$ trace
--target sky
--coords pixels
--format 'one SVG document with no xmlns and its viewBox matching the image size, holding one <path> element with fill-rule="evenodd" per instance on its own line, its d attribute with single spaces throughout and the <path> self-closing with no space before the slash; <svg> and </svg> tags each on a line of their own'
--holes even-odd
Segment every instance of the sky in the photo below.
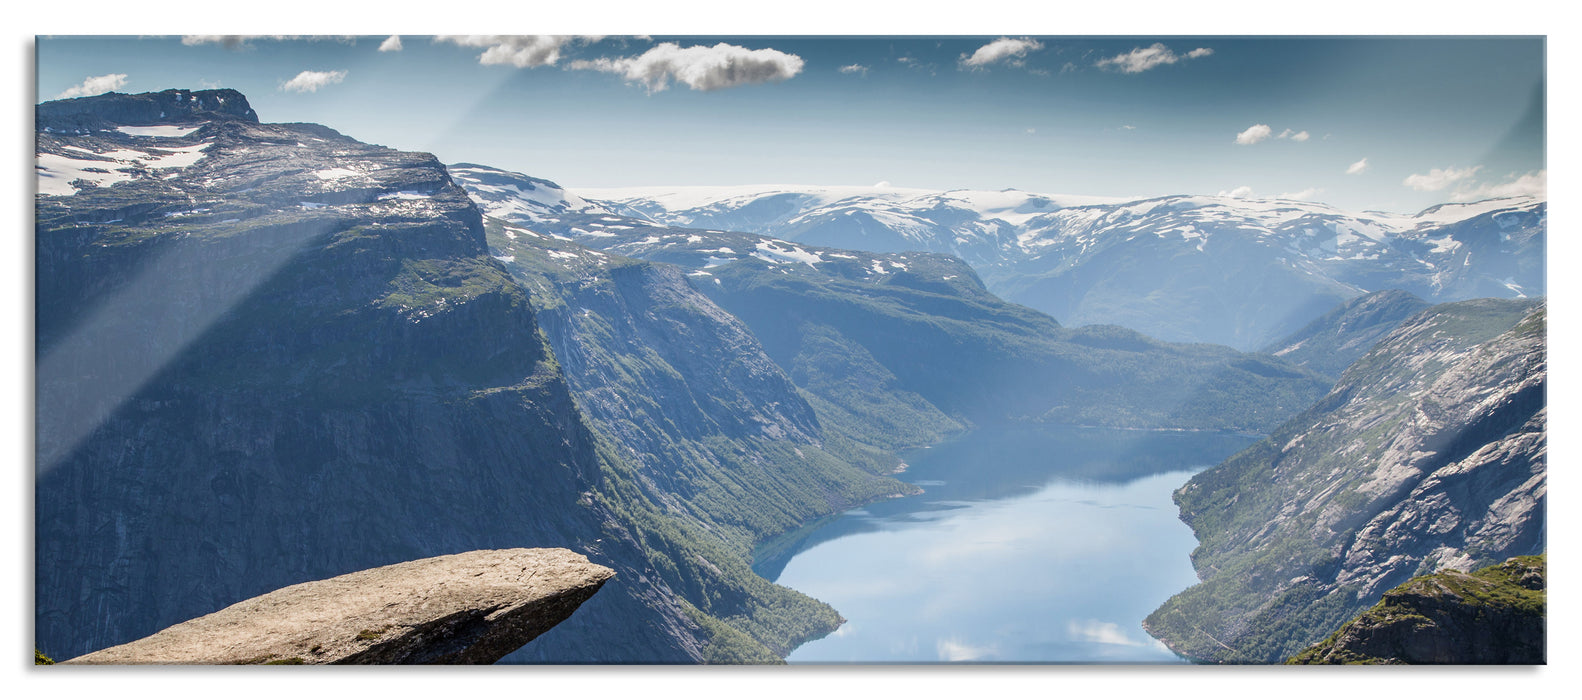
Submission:
<svg viewBox="0 0 1582 700">
<path fill-rule="evenodd" d="M 227 87 L 243 91 L 264 122 L 319 122 L 365 142 L 434 153 L 445 162 L 475 162 L 546 178 L 570 189 L 660 185 L 810 184 L 994 190 L 1133 197 L 1198 194 L 1305 199 L 1348 209 L 1412 213 L 1437 203 L 1546 192 L 1544 37 L 1420 37 L 1068 36 L 998 33 L 967 36 L 614 35 L 601 37 L 367 35 L 351 37 L 39 36 L 35 43 L 38 101 L 98 93 Z"/>
</svg>

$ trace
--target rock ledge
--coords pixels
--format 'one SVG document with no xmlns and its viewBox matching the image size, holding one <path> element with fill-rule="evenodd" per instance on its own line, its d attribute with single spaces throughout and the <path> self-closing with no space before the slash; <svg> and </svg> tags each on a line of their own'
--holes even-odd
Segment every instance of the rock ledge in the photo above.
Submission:
<svg viewBox="0 0 1582 700">
<path fill-rule="evenodd" d="M 168 628 L 146 638 L 64 661 L 76 664 L 492 664 L 567 618 L 615 573 L 610 569 L 590 563 L 584 556 L 564 549 L 508 549 L 475 551 L 407 562 L 289 586 Z"/>
</svg>

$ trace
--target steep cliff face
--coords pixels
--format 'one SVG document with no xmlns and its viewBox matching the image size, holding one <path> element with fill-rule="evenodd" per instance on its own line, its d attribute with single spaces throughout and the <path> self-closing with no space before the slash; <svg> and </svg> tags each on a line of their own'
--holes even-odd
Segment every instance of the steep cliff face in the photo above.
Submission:
<svg viewBox="0 0 1582 700">
<path fill-rule="evenodd" d="M 871 500 L 916 490 L 890 478 L 827 439 L 814 410 L 742 323 L 692 288 L 679 268 L 607 254 L 491 219 L 488 236 L 494 253 L 533 296 L 545 334 L 563 365 L 575 398 L 594 428 L 633 469 L 631 486 L 675 516 L 678 525 L 719 546 L 719 552 L 684 556 L 673 562 L 681 573 L 678 592 L 700 610 L 745 633 L 761 649 L 781 656 L 807 638 L 833 631 L 839 616 L 828 606 L 763 580 L 747 569 L 753 544 L 809 521 Z M 582 614 L 534 645 L 535 658 L 558 661 L 585 658 L 574 640 L 598 638 L 605 604 L 596 601 Z M 725 651 L 731 644 L 715 644 L 705 654 Z"/>
<path fill-rule="evenodd" d="M 1477 300 L 1433 307 L 1409 319 L 1346 370 L 1330 395 L 1263 441 L 1193 479 L 1175 494 L 1183 516 L 1202 542 L 1192 558 L 1204 582 L 1172 598 L 1147 619 L 1148 630 L 1180 652 L 1199 659 L 1234 663 L 1279 661 L 1310 644 L 1408 577 L 1448 567 L 1467 569 L 1543 550 L 1545 494 L 1545 314 L 1542 302 L 1522 300 Z"/>
<path fill-rule="evenodd" d="M 121 96 L 40 106 L 37 283 L 36 623 L 38 647 L 63 658 L 130 640 L 284 585 L 397 562 L 473 549 L 564 546 L 620 573 L 589 613 L 598 634 L 559 630 L 536 651 L 507 658 L 593 662 L 775 661 L 796 640 L 834 628 L 834 610 L 750 574 L 750 533 L 788 528 L 805 517 L 895 492 L 899 486 L 820 452 L 811 411 L 740 327 L 668 272 L 613 266 L 577 300 L 612 320 L 611 351 L 599 358 L 572 357 L 572 387 L 547 337 L 571 352 L 603 346 L 568 340 L 576 309 L 551 312 L 554 333 L 545 333 L 528 288 L 491 254 L 481 214 L 433 157 L 363 144 L 321 126 L 259 124 L 238 94 L 222 92 L 175 94 L 187 112 L 164 110 L 165 97 Z"/>
<path fill-rule="evenodd" d="M 41 195 L 37 202 L 38 337 L 37 346 L 36 622 L 39 647 L 65 657 L 133 639 L 253 595 L 298 582 L 435 554 L 527 544 L 580 547 L 603 534 L 600 519 L 585 505 L 603 467 L 523 293 L 488 255 L 479 214 L 432 157 L 362 144 L 318 126 L 265 125 L 232 114 L 246 106 L 235 93 L 193 93 L 187 104 L 216 104 L 223 96 L 232 111 L 193 111 L 172 125 L 149 107 L 96 107 L 90 116 L 116 126 L 75 134 L 39 133 L 40 150 L 128 177 L 114 183 L 75 182 L 73 195 Z M 47 106 L 40 127 L 62 120 L 63 107 Z M 175 152 L 193 155 L 179 165 L 161 161 Z"/>
<path fill-rule="evenodd" d="M 1287 664 L 1542 664 L 1546 662 L 1546 560 L 1544 556 L 1522 556 L 1469 574 L 1453 569 L 1413 578 L 1386 593 L 1380 602 L 1340 628 L 1328 638 L 1288 660 Z"/>
</svg>

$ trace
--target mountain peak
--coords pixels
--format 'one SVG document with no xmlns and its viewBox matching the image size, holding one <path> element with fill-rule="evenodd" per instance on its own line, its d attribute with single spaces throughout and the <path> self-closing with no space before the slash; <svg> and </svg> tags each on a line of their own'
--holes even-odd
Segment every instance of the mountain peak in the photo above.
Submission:
<svg viewBox="0 0 1582 700">
<path fill-rule="evenodd" d="M 86 131 L 118 126 L 147 126 L 175 124 L 226 118 L 258 123 L 259 119 L 243 94 L 233 89 L 200 90 L 171 89 L 165 91 L 135 94 L 109 93 L 87 97 L 46 102 L 35 106 L 36 128 L 41 131 L 69 132 Z"/>
</svg>

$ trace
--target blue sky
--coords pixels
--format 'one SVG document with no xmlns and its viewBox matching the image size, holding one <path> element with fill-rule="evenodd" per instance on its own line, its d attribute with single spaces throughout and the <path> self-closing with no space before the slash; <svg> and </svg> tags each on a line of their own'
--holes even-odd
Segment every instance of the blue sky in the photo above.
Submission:
<svg viewBox="0 0 1582 700">
<path fill-rule="evenodd" d="M 320 122 L 361 140 L 524 172 L 571 188 L 643 185 L 828 184 L 981 189 L 1100 195 L 1230 194 L 1308 199 L 1346 208 L 1411 212 L 1444 201 L 1543 191 L 1547 178 L 1544 150 L 1545 41 L 1541 38 L 1269 38 L 1168 36 L 1084 37 L 990 34 L 978 36 L 616 36 L 594 39 L 454 38 L 402 35 L 398 51 L 385 35 L 352 38 L 214 40 L 191 37 L 39 37 L 36 42 L 38 99 L 112 89 L 122 92 L 229 87 L 243 91 L 265 122 Z"/>
</svg>

